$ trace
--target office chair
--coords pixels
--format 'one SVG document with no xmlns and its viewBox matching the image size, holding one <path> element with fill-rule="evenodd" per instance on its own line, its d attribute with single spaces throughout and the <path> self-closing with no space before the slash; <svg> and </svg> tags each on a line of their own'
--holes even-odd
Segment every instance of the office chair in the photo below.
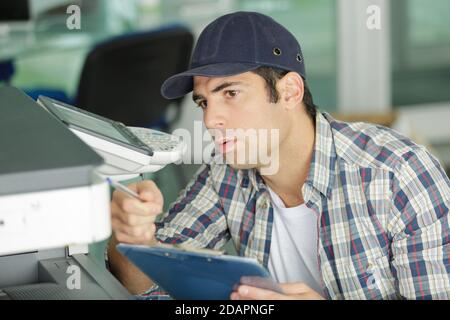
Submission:
<svg viewBox="0 0 450 320">
<path fill-rule="evenodd" d="M 193 35 L 187 28 L 179 25 L 171 25 L 152 31 L 133 33 L 116 37 L 98 45 L 88 54 L 81 74 L 75 105 L 79 107 L 114 120 L 122 122 L 129 126 L 151 127 L 166 131 L 170 125 L 164 117 L 168 106 L 171 102 L 163 98 L 160 93 L 160 88 L 164 80 L 172 75 L 187 69 L 193 44 Z M 180 114 L 181 99 L 176 101 L 176 116 L 172 123 L 177 120 Z"/>
<path fill-rule="evenodd" d="M 79 107 L 114 120 L 122 122 L 126 125 L 152 128 L 168 132 L 171 124 L 175 123 L 180 117 L 182 99 L 175 100 L 174 103 L 163 98 L 160 93 L 160 89 L 164 80 L 177 73 L 185 71 L 188 67 L 193 44 L 193 35 L 186 27 L 179 25 L 170 25 L 152 31 L 133 33 L 116 37 L 100 44 L 93 48 L 86 58 L 81 75 L 77 94 L 74 104 Z M 185 186 L 187 182 L 183 169 L 178 165 L 172 165 L 173 169 L 181 186 Z M 173 103 L 175 110 L 175 115 L 170 121 L 165 117 L 168 105 Z M 158 172 L 153 178 L 157 181 L 162 178 Z"/>
<path fill-rule="evenodd" d="M 14 73 L 15 69 L 14 64 L 12 60 L 6 60 L 4 61 L 0 61 L 0 82 L 4 82 L 5 84 L 9 84 L 12 77 Z"/>
</svg>

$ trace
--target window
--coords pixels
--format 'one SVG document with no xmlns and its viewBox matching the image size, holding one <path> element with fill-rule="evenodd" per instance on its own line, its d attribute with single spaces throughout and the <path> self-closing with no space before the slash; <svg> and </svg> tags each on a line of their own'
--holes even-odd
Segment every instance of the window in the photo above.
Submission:
<svg viewBox="0 0 450 320">
<path fill-rule="evenodd" d="M 450 101 L 450 0 L 435 0 L 431 1 L 419 0 L 397 0 L 391 2 L 392 16 L 392 81 L 393 105 L 397 106 L 446 101 Z"/>
</svg>

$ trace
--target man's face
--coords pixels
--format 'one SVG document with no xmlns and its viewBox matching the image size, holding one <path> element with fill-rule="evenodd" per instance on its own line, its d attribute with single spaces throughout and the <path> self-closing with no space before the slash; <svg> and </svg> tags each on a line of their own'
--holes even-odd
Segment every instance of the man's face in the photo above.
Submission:
<svg viewBox="0 0 450 320">
<path fill-rule="evenodd" d="M 193 101 L 203 109 L 203 118 L 205 125 L 213 137 L 216 144 L 216 153 L 222 153 L 230 166 L 241 169 L 250 168 L 257 168 L 268 164 L 279 144 L 283 139 L 283 128 L 289 121 L 287 114 L 278 103 L 270 103 L 265 80 L 261 77 L 251 72 L 248 72 L 228 77 L 208 77 L 198 76 L 194 77 Z"/>
</svg>

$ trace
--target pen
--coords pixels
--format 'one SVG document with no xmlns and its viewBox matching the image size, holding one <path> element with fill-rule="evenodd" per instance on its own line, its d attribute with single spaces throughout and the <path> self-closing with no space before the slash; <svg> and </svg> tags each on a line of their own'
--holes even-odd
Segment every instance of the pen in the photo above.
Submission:
<svg viewBox="0 0 450 320">
<path fill-rule="evenodd" d="M 116 181 L 114 181 L 108 177 L 106 179 L 109 184 L 116 189 L 121 191 L 135 198 L 140 200 L 140 198 L 138 194 L 134 191 L 130 189 L 124 185 Z"/>
</svg>

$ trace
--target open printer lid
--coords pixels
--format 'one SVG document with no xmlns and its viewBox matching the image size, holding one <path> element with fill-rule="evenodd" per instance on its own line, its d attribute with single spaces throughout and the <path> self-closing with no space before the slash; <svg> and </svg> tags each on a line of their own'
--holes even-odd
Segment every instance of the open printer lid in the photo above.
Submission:
<svg viewBox="0 0 450 320">
<path fill-rule="evenodd" d="M 5 195 L 84 186 L 92 184 L 94 168 L 103 164 L 104 160 L 94 151 L 34 101 L 18 89 L 8 86 L 0 87 L 0 196 Z"/>
<path fill-rule="evenodd" d="M 0 87 L 0 256 L 60 247 L 70 245 L 86 244 L 106 239 L 111 233 L 108 183 L 96 174 L 96 169 L 103 164 L 103 158 L 43 108 L 18 89 L 11 87 Z"/>
</svg>

